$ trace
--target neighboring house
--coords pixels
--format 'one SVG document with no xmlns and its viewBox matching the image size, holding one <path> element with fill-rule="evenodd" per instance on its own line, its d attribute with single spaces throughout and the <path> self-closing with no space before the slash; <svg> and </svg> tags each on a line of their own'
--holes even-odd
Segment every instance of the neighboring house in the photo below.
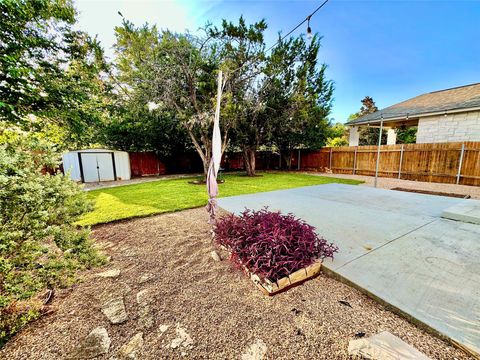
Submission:
<svg viewBox="0 0 480 360">
<path fill-rule="evenodd" d="M 349 146 L 355 146 L 359 145 L 359 127 L 366 126 L 379 127 L 383 115 L 383 127 L 388 130 L 387 144 L 396 144 L 395 128 L 417 126 L 416 143 L 460 142 L 465 141 L 480 141 L 480 83 L 473 84 L 437 91 L 424 94 L 361 117 L 346 123 L 349 128 Z"/>
</svg>

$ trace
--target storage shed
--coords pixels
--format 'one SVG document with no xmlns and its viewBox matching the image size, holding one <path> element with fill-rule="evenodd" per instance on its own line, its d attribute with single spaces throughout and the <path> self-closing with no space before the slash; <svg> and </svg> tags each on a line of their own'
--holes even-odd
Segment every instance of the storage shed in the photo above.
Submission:
<svg viewBox="0 0 480 360">
<path fill-rule="evenodd" d="M 129 155 L 127 152 L 102 149 L 88 149 L 72 151 L 63 154 L 63 168 L 65 173 L 70 172 L 70 176 L 74 181 L 89 182 L 95 182 L 121 180 L 126 180 L 130 179 L 131 175 Z"/>
</svg>

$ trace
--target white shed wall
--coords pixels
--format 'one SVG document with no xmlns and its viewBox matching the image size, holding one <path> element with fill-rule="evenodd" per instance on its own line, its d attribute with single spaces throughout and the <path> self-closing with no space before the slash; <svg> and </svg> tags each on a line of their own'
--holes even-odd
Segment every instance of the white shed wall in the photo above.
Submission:
<svg viewBox="0 0 480 360">
<path fill-rule="evenodd" d="M 62 155 L 64 173 L 66 174 L 70 173 L 70 178 L 75 181 L 81 181 L 80 167 L 79 166 L 78 156 L 77 152 L 70 152 Z"/>
<path fill-rule="evenodd" d="M 70 171 L 70 176 L 72 180 L 77 181 L 81 181 L 81 177 L 80 166 L 78 158 L 78 153 L 86 153 L 105 152 L 114 153 L 115 165 L 116 171 L 116 175 L 118 180 L 129 180 L 131 177 L 129 154 L 127 152 L 119 151 L 115 151 L 104 149 L 87 149 L 85 150 L 72 151 L 62 155 L 63 165 L 64 171 L 66 175 Z M 90 170 L 96 172 L 96 169 L 84 169 L 84 173 Z"/>
<path fill-rule="evenodd" d="M 129 155 L 127 152 L 115 151 L 114 154 L 115 161 L 116 167 L 116 174 L 118 179 L 121 180 L 129 180 L 131 177 L 131 173 Z"/>
</svg>

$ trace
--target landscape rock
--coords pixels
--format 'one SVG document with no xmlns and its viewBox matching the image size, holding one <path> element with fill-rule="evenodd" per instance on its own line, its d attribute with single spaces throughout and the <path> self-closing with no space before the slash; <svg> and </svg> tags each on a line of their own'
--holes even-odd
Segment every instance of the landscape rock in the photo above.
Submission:
<svg viewBox="0 0 480 360">
<path fill-rule="evenodd" d="M 138 312 L 139 316 L 139 323 L 143 329 L 150 329 L 154 324 L 154 319 L 150 311 L 149 305 L 152 300 L 151 295 L 147 289 L 144 289 L 137 293 L 136 298 L 139 308 Z"/>
<path fill-rule="evenodd" d="M 119 324 L 123 323 L 128 320 L 128 316 L 126 312 L 123 297 L 117 297 L 119 298 L 114 298 L 106 302 L 102 307 L 101 311 L 108 319 L 112 324 Z"/>
<path fill-rule="evenodd" d="M 266 358 L 267 348 L 266 344 L 261 339 L 257 339 L 254 343 L 249 346 L 242 355 L 241 358 L 243 360 L 262 360 Z"/>
<path fill-rule="evenodd" d="M 387 331 L 385 331 L 370 337 L 357 340 L 350 340 L 348 348 L 348 353 L 352 356 L 375 360 L 395 360 L 399 359 L 406 360 L 430 360 L 428 357 L 400 339 Z"/>
<path fill-rule="evenodd" d="M 170 326 L 171 325 L 160 325 L 159 329 L 161 333 L 163 333 L 167 331 Z"/>
<path fill-rule="evenodd" d="M 139 323 L 141 328 L 146 329 L 150 329 L 154 324 L 154 319 L 151 313 L 150 314 L 150 309 L 148 305 L 144 305 L 143 307 L 139 309 Z"/>
<path fill-rule="evenodd" d="M 90 359 L 103 354 L 107 354 L 109 350 L 111 342 L 106 329 L 102 327 L 97 327 L 90 332 L 83 340 L 68 358 L 71 359 Z"/>
<path fill-rule="evenodd" d="M 154 278 L 154 275 L 152 274 L 143 274 L 139 279 L 139 283 L 142 284 L 147 282 Z"/>
<path fill-rule="evenodd" d="M 149 304 L 151 301 L 151 297 L 148 290 L 146 289 L 139 291 L 136 296 L 137 303 L 140 305 L 142 305 Z"/>
<path fill-rule="evenodd" d="M 128 343 L 124 344 L 119 350 L 117 354 L 118 358 L 118 359 L 123 360 L 132 359 L 136 359 L 137 354 L 141 349 L 143 346 L 144 342 L 143 337 L 143 333 L 140 332 L 133 336 Z"/>
<path fill-rule="evenodd" d="M 121 271 L 120 269 L 111 269 L 97 274 L 95 275 L 101 277 L 106 278 L 115 278 L 119 276 Z"/>
<path fill-rule="evenodd" d="M 212 259 L 213 257 L 213 260 L 218 262 L 221 261 L 221 257 L 219 255 L 216 251 L 211 251 L 211 254 L 210 252 Z"/>
<path fill-rule="evenodd" d="M 176 328 L 176 333 L 177 337 L 173 339 L 170 346 L 174 349 L 179 348 L 181 347 L 185 349 L 189 349 L 193 348 L 193 340 L 190 335 L 186 332 L 186 329 L 182 327 L 179 323 L 177 323 Z"/>
</svg>

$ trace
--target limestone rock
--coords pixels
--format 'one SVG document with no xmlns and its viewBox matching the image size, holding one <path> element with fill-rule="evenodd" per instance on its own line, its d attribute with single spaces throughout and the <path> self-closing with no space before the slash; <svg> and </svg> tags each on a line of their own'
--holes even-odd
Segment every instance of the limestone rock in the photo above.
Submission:
<svg viewBox="0 0 480 360">
<path fill-rule="evenodd" d="M 150 329 L 154 324 L 154 319 L 151 313 L 150 314 L 150 309 L 148 305 L 144 305 L 144 306 L 140 308 L 138 313 L 139 315 L 139 323 L 141 328 L 146 329 Z"/>
<path fill-rule="evenodd" d="M 161 333 L 163 333 L 167 331 L 170 326 L 171 325 L 160 325 L 159 329 Z"/>
<path fill-rule="evenodd" d="M 213 257 L 213 260 L 218 262 L 222 260 L 221 259 L 219 255 L 216 251 L 211 251 L 211 254 L 210 252 L 212 259 Z"/>
<path fill-rule="evenodd" d="M 186 329 L 182 327 L 179 323 L 177 323 L 176 328 L 176 335 L 177 337 L 173 339 L 170 346 L 174 349 L 182 347 L 182 348 L 187 349 L 191 349 L 193 346 L 193 341 L 191 337 L 186 331 Z"/>
<path fill-rule="evenodd" d="M 374 360 L 430 360 L 427 356 L 417 350 L 389 332 L 385 331 L 371 337 L 357 340 L 350 340 L 348 348 L 348 353 L 353 356 Z"/>
<path fill-rule="evenodd" d="M 115 278 L 119 276 L 121 271 L 120 269 L 111 269 L 97 274 L 95 275 L 101 277 L 106 278 Z"/>
<path fill-rule="evenodd" d="M 266 358 L 267 348 L 266 344 L 261 339 L 257 339 L 254 343 L 249 346 L 242 355 L 241 358 L 243 360 L 261 360 Z"/>
<path fill-rule="evenodd" d="M 149 281 L 155 277 L 153 276 L 155 275 L 151 274 L 146 273 L 148 274 L 144 274 L 139 278 L 138 282 L 141 284 L 145 283 Z"/>
<path fill-rule="evenodd" d="M 98 327 L 93 329 L 78 346 L 68 358 L 71 359 L 88 359 L 93 358 L 100 355 L 108 353 L 110 346 L 111 342 L 106 329 L 102 327 Z"/>
<path fill-rule="evenodd" d="M 149 304 L 152 302 L 152 298 L 148 290 L 145 289 L 138 292 L 136 296 L 136 299 L 139 306 L 138 314 L 139 316 L 139 323 L 142 329 L 150 329 L 154 324 L 154 319 L 151 313 Z"/>
<path fill-rule="evenodd" d="M 128 316 L 126 312 L 123 297 L 117 297 L 119 298 L 114 298 L 108 301 L 103 305 L 101 310 L 103 314 L 107 317 L 112 324 L 119 324 L 123 323 L 128 320 Z"/>
<path fill-rule="evenodd" d="M 143 338 L 143 333 L 140 332 L 131 338 L 129 342 L 123 345 L 119 350 L 117 355 L 120 360 L 135 359 L 136 359 L 137 354 L 141 349 L 143 346 L 144 341 Z"/>
<path fill-rule="evenodd" d="M 148 304 L 151 302 L 151 298 L 147 289 L 146 289 L 139 291 L 136 296 L 137 303 L 140 305 L 143 305 Z"/>
</svg>

